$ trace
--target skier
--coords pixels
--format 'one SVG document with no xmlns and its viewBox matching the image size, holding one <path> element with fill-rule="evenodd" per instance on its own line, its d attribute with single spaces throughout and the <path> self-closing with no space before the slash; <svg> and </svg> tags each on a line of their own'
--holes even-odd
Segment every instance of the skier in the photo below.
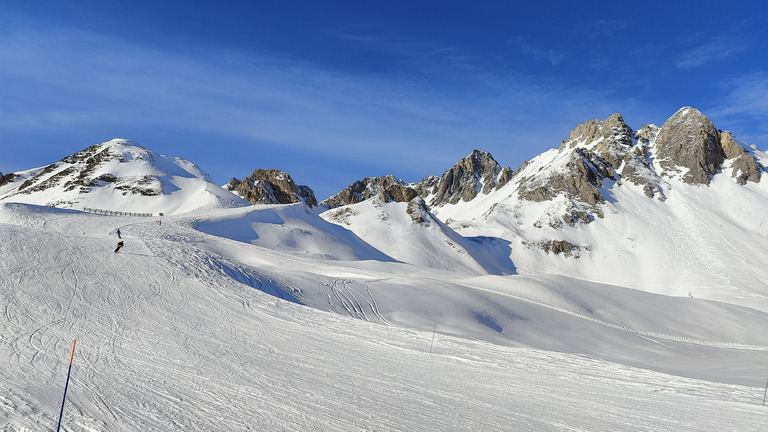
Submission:
<svg viewBox="0 0 768 432">
<path fill-rule="evenodd" d="M 119 241 L 121 242 L 118 242 L 117 247 L 114 252 L 116 253 L 124 246 L 124 242 L 123 241 Z"/>
<path fill-rule="evenodd" d="M 116 232 L 118 236 L 119 239 L 123 238 L 121 236 L 121 232 L 118 228 L 117 231 L 118 232 Z"/>
</svg>

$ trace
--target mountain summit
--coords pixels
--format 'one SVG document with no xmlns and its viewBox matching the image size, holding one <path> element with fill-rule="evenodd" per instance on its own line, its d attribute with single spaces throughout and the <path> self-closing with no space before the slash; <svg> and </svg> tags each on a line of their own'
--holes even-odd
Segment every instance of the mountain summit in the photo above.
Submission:
<svg viewBox="0 0 768 432">
<path fill-rule="evenodd" d="M 750 156 L 742 146 L 737 144 L 729 132 L 717 130 L 708 118 L 693 107 L 683 107 L 664 123 L 656 137 L 657 154 L 663 175 L 672 176 L 681 175 L 684 182 L 691 184 L 709 184 L 713 176 L 721 170 L 726 160 L 733 160 L 733 176 L 738 178 L 739 183 L 743 184 L 748 181 L 759 182 L 761 171 L 754 157 Z"/>
<path fill-rule="evenodd" d="M 335 195 L 320 203 L 331 208 L 357 203 L 377 196 L 382 202 L 409 202 L 417 197 L 423 197 L 430 207 L 437 207 L 462 201 L 467 202 L 482 194 L 487 194 L 501 187 L 509 181 L 512 176 L 511 168 L 500 166 L 489 153 L 474 149 L 471 154 L 463 158 L 439 177 L 432 175 L 425 178 L 420 182 L 408 183 L 389 175 L 380 177 L 370 177 L 354 183 Z"/>
<path fill-rule="evenodd" d="M 317 206 L 317 201 L 310 187 L 303 185 L 297 185 L 289 174 L 281 170 L 271 169 L 256 169 L 250 176 L 241 180 L 233 178 L 224 187 L 253 204 L 285 204 L 302 202 L 311 207 Z"/>
<path fill-rule="evenodd" d="M 50 165 L 13 174 L 11 179 L 0 187 L 0 200 L 76 209 L 87 207 L 135 213 L 181 213 L 201 208 L 245 206 L 246 202 L 219 187 L 196 165 L 183 159 L 166 156 L 153 152 L 133 141 L 122 139 L 114 139 L 87 148 Z"/>
</svg>

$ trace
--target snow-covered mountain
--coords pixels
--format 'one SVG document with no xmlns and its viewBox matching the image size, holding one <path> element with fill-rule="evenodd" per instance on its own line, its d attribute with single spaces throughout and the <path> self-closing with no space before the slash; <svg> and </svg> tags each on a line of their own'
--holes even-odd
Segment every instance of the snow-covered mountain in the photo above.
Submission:
<svg viewBox="0 0 768 432">
<path fill-rule="evenodd" d="M 677 112 L 660 128 L 649 125 L 634 133 L 617 113 L 603 121 L 591 121 L 577 127 L 559 148 L 543 153 L 525 164 L 504 187 L 470 201 L 435 208 L 431 211 L 461 234 L 467 236 L 494 236 L 510 241 L 512 260 L 521 273 L 562 274 L 664 294 L 718 299 L 767 309 L 764 298 L 768 290 L 763 282 L 768 276 L 763 264 L 768 258 L 768 183 L 765 173 L 768 158 L 764 152 L 737 143 L 730 132 L 719 131 L 697 110 L 687 107 Z"/>
<path fill-rule="evenodd" d="M 5 182 L 0 187 L 0 201 L 26 203 L 76 209 L 91 208 L 136 213 L 155 213 L 174 214 L 206 208 L 235 207 L 249 205 L 245 201 L 220 188 L 196 165 L 183 159 L 161 155 L 145 148 L 130 140 L 116 139 L 94 145 L 47 166 L 15 173 L 4 178 Z"/>
<path fill-rule="evenodd" d="M 384 202 L 377 197 L 357 203 L 330 210 L 320 215 L 325 219 L 349 229 L 377 249 L 398 260 L 422 268 L 433 268 L 472 274 L 515 274 L 514 264 L 509 259 L 509 248 L 506 241 L 488 238 L 466 238 L 458 234 L 429 212 L 423 199 L 415 198 L 408 202 Z"/>
<path fill-rule="evenodd" d="M 762 403 L 768 360 L 768 269 L 768 183 L 765 173 L 768 155 L 715 128 L 703 114 L 687 106 L 659 127 L 647 124 L 634 132 L 618 114 L 579 125 L 561 145 L 532 159 L 515 171 L 500 166 L 489 154 L 476 150 L 441 175 L 410 183 L 388 176 L 361 180 L 315 208 L 302 203 L 250 205 L 225 188 L 216 186 L 192 163 L 156 154 L 123 139 L 100 144 L 43 168 L 0 176 L 0 331 L 1 430 L 43 430 L 55 423 L 73 339 L 78 340 L 64 420 L 66 430 L 566 430 L 762 430 L 768 423 Z M 165 212 L 161 225 L 153 218 L 88 214 L 77 211 L 84 206 L 136 212 Z M 113 254 L 119 228 L 126 246 Z"/>
<path fill-rule="evenodd" d="M 454 240 L 439 240 L 443 232 L 469 239 L 493 239 L 492 245 L 503 244 L 507 254 L 487 254 L 496 264 L 480 266 L 486 269 L 514 267 L 520 274 L 560 274 L 662 294 L 723 300 L 768 310 L 766 301 L 768 272 L 761 263 L 768 262 L 768 182 L 765 174 L 768 158 L 765 152 L 737 142 L 730 132 L 718 130 L 699 110 L 684 106 L 660 127 L 648 124 L 634 132 L 619 114 L 578 125 L 561 145 L 526 162 L 515 172 L 499 166 L 489 154 L 475 151 L 439 177 L 431 175 L 420 182 L 408 183 L 389 177 L 371 178 L 358 182 L 321 204 L 332 207 L 322 216 L 353 231 L 364 240 L 405 261 L 431 266 L 456 250 L 451 248 L 425 247 L 424 235 L 430 244 L 462 244 Z M 438 236 L 436 230 L 402 230 L 395 235 L 389 226 L 414 227 L 405 210 L 422 201 L 428 218 L 443 222 Z M 385 223 L 372 224 L 375 218 Z"/>
</svg>

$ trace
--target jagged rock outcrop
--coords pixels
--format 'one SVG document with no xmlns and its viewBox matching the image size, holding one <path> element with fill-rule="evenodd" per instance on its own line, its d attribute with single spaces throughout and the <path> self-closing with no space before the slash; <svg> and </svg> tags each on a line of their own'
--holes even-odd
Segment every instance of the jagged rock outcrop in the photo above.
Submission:
<svg viewBox="0 0 768 432">
<path fill-rule="evenodd" d="M 729 131 L 722 131 L 720 134 L 720 144 L 727 160 L 733 160 L 730 166 L 732 170 L 731 176 L 740 184 L 745 184 L 749 181 L 755 182 L 759 182 L 762 170 L 760 166 L 752 155 L 747 152 L 741 145 L 737 143 Z"/>
<path fill-rule="evenodd" d="M 761 170 L 753 156 L 746 152 L 744 148 L 734 140 L 730 132 L 717 130 L 710 120 L 701 112 L 691 107 L 683 107 L 665 122 L 659 131 L 655 141 L 659 163 L 663 169 L 662 175 L 672 176 L 681 172 L 683 181 L 690 184 L 709 184 L 713 176 L 721 170 L 726 160 L 731 160 L 732 176 L 740 183 L 745 185 L 747 181 L 760 182 Z"/>
<path fill-rule="evenodd" d="M 283 171 L 274 169 L 256 169 L 250 176 L 241 180 L 234 178 L 224 187 L 236 193 L 252 204 L 286 204 L 303 202 L 311 208 L 318 205 L 313 191 L 307 186 L 296 184 L 289 174 Z"/>
<path fill-rule="evenodd" d="M 407 183 L 392 176 L 370 177 L 354 183 L 337 194 L 322 202 L 321 205 L 331 208 L 352 204 L 377 196 L 384 202 L 411 202 L 414 198 L 419 197 L 429 201 L 429 206 L 435 207 L 447 204 L 454 204 L 462 200 L 470 201 L 480 193 L 486 194 L 508 183 L 513 174 L 510 168 L 500 166 L 489 153 L 475 150 L 471 154 L 460 161 L 441 176 L 430 175 L 417 183 Z"/>
<path fill-rule="evenodd" d="M 613 144 L 626 147 L 631 147 L 633 143 L 632 140 L 633 131 L 624 121 L 622 117 L 619 113 L 615 113 L 603 121 L 596 120 L 591 120 L 579 125 L 572 130 L 567 140 L 561 142 L 561 150 L 565 147 L 574 148 L 581 145 L 596 143 Z M 613 168 L 618 168 L 619 163 L 615 163 Z"/>
<path fill-rule="evenodd" d="M 368 177 L 361 181 L 357 181 L 337 194 L 321 202 L 321 205 L 331 208 L 357 203 L 373 197 L 377 197 L 384 202 L 409 202 L 413 199 L 419 196 L 420 189 L 418 184 L 408 184 L 390 175 L 379 177 Z"/>
<path fill-rule="evenodd" d="M 656 146 L 659 163 L 663 169 L 662 174 L 669 175 L 676 173 L 683 173 L 682 180 L 690 184 L 709 184 L 713 175 L 717 173 L 726 157 L 721 145 L 718 131 L 707 117 L 699 111 L 691 107 L 684 107 L 679 110 L 662 125 L 656 138 Z"/>
<path fill-rule="evenodd" d="M 566 193 L 570 197 L 594 206 L 605 201 L 599 189 L 602 185 L 602 180 L 606 178 L 615 179 L 612 167 L 604 160 L 588 149 L 577 148 L 572 153 L 563 171 L 547 173 L 546 181 L 537 181 L 533 178 L 521 179 L 521 186 L 534 186 L 532 187 L 522 187 L 518 190 L 519 198 L 537 202 L 549 200 L 562 193 Z"/>
<path fill-rule="evenodd" d="M 488 152 L 474 150 L 470 155 L 464 158 L 443 174 L 435 184 L 433 177 L 423 180 L 424 187 L 434 186 L 433 191 L 434 195 L 430 201 L 430 206 L 438 206 L 448 204 L 455 204 L 461 200 L 470 201 L 481 193 L 486 194 L 503 186 L 512 178 L 512 170 L 507 167 L 501 167 Z"/>
<path fill-rule="evenodd" d="M 429 201 L 429 206 L 435 207 L 447 204 L 455 204 L 461 200 L 470 201 L 481 193 L 486 194 L 503 186 L 512 178 L 512 172 L 510 168 L 500 166 L 489 153 L 475 150 L 470 155 L 464 158 L 439 177 L 432 175 L 417 183 L 406 183 L 390 175 L 379 177 L 370 177 L 354 183 L 337 194 L 322 202 L 321 205 L 331 208 L 352 204 L 377 196 L 384 202 L 410 202 L 417 197 L 421 197 Z"/>
<path fill-rule="evenodd" d="M 636 133 L 626 124 L 620 114 L 615 113 L 602 122 L 596 120 L 590 121 L 574 129 L 569 139 L 563 143 L 572 148 L 577 146 L 591 144 L 592 150 L 603 161 L 607 162 L 614 171 L 621 169 L 619 173 L 622 180 L 642 186 L 646 194 L 650 197 L 658 196 L 662 200 L 666 199 L 659 185 L 659 177 L 653 172 L 649 155 L 650 144 L 658 132 L 658 128 L 653 125 L 645 125 Z M 617 180 L 614 176 L 604 174 L 598 171 L 595 175 Z M 596 158 L 590 158 L 593 162 Z"/>
<path fill-rule="evenodd" d="M 539 240 L 541 241 L 523 242 L 524 245 L 529 248 L 537 248 L 548 254 L 552 253 L 555 255 L 562 255 L 565 257 L 580 259 L 583 250 L 585 250 L 588 254 L 592 248 L 588 246 L 584 247 L 576 245 L 565 240 Z"/>
<path fill-rule="evenodd" d="M 651 165 L 650 151 L 651 145 L 655 140 L 659 130 L 658 126 L 650 124 L 646 124 L 638 131 L 634 135 L 636 142 L 634 146 L 631 150 L 631 154 L 626 154 L 624 158 L 624 165 L 620 173 L 622 181 L 627 181 L 643 187 L 643 192 L 650 198 L 657 198 L 662 201 L 666 200 L 666 196 L 661 187 L 661 180 L 659 176 L 653 169 Z"/>
<path fill-rule="evenodd" d="M 633 145 L 633 133 L 619 114 L 614 114 L 604 121 L 594 120 L 579 125 L 571 133 L 568 139 L 562 142 L 559 151 L 561 163 L 558 168 L 530 173 L 522 170 L 518 182 L 518 198 L 538 202 L 550 200 L 561 194 L 565 194 L 572 202 L 571 208 L 565 209 L 561 220 L 570 225 L 580 222 L 588 223 L 593 219 L 592 214 L 602 218 L 603 214 L 598 204 L 604 203 L 606 199 L 601 191 L 606 180 L 617 181 L 616 171 L 630 152 L 629 148 Z"/>
<path fill-rule="evenodd" d="M 518 198 L 538 202 L 551 200 L 563 194 L 570 203 L 563 211 L 560 221 L 572 226 L 577 222 L 588 223 L 596 217 L 603 217 L 602 205 L 611 198 L 609 188 L 615 183 L 628 182 L 641 186 L 646 196 L 666 199 L 660 185 L 660 179 L 651 166 L 650 147 L 656 136 L 658 128 L 652 125 L 646 125 L 636 133 L 626 124 L 620 114 L 615 113 L 603 121 L 594 120 L 578 125 L 561 145 L 546 169 L 526 170 L 528 162 L 516 174 L 518 186 Z M 548 226 L 557 227 L 561 222 L 549 221 Z"/>
<path fill-rule="evenodd" d="M 709 184 L 713 176 L 722 170 L 731 170 L 730 174 L 738 183 L 759 182 L 764 168 L 759 162 L 756 155 L 746 149 L 734 139 L 730 132 L 717 130 L 703 114 L 694 108 L 684 107 L 669 118 L 661 128 L 654 125 L 645 125 L 635 133 L 624 122 L 620 114 L 614 114 L 603 121 L 592 120 L 578 126 L 557 150 L 552 150 L 523 165 L 514 175 L 519 199 L 538 202 L 549 201 L 562 196 L 559 219 L 539 220 L 535 226 L 550 226 L 556 228 L 563 222 L 570 225 L 580 222 L 589 222 L 596 217 L 602 217 L 606 202 L 612 201 L 611 189 L 629 183 L 640 186 L 646 196 L 663 201 L 667 199 L 663 189 L 669 184 L 661 176 L 676 177 L 689 184 Z"/>
<path fill-rule="evenodd" d="M 3 174 L 0 171 L 0 186 L 6 185 L 7 184 L 13 181 L 15 177 L 15 173 L 11 173 Z"/>
<path fill-rule="evenodd" d="M 429 224 L 428 219 L 435 217 L 431 215 L 423 198 L 417 197 L 408 202 L 408 205 L 406 209 L 406 213 L 410 216 L 412 221 L 415 223 Z"/>
</svg>

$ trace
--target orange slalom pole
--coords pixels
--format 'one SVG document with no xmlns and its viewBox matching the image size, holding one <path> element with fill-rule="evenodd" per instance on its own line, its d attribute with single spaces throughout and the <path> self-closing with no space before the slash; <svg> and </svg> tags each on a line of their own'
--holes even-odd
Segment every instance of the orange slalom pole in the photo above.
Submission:
<svg viewBox="0 0 768 432">
<path fill-rule="evenodd" d="M 71 355 L 70 361 L 69 365 L 71 366 L 73 362 L 74 353 L 76 342 L 76 338 L 73 343 L 73 345 Z"/>
<path fill-rule="evenodd" d="M 64 395 L 62 402 L 59 420 L 57 428 L 57 432 L 59 432 L 61 424 L 62 416 L 63 416 L 64 404 L 65 403 L 67 390 L 70 377 L 73 360 L 75 347 L 76 343 L 76 338 L 73 343 L 72 351 L 69 365 L 69 369 L 65 386 Z"/>
</svg>

